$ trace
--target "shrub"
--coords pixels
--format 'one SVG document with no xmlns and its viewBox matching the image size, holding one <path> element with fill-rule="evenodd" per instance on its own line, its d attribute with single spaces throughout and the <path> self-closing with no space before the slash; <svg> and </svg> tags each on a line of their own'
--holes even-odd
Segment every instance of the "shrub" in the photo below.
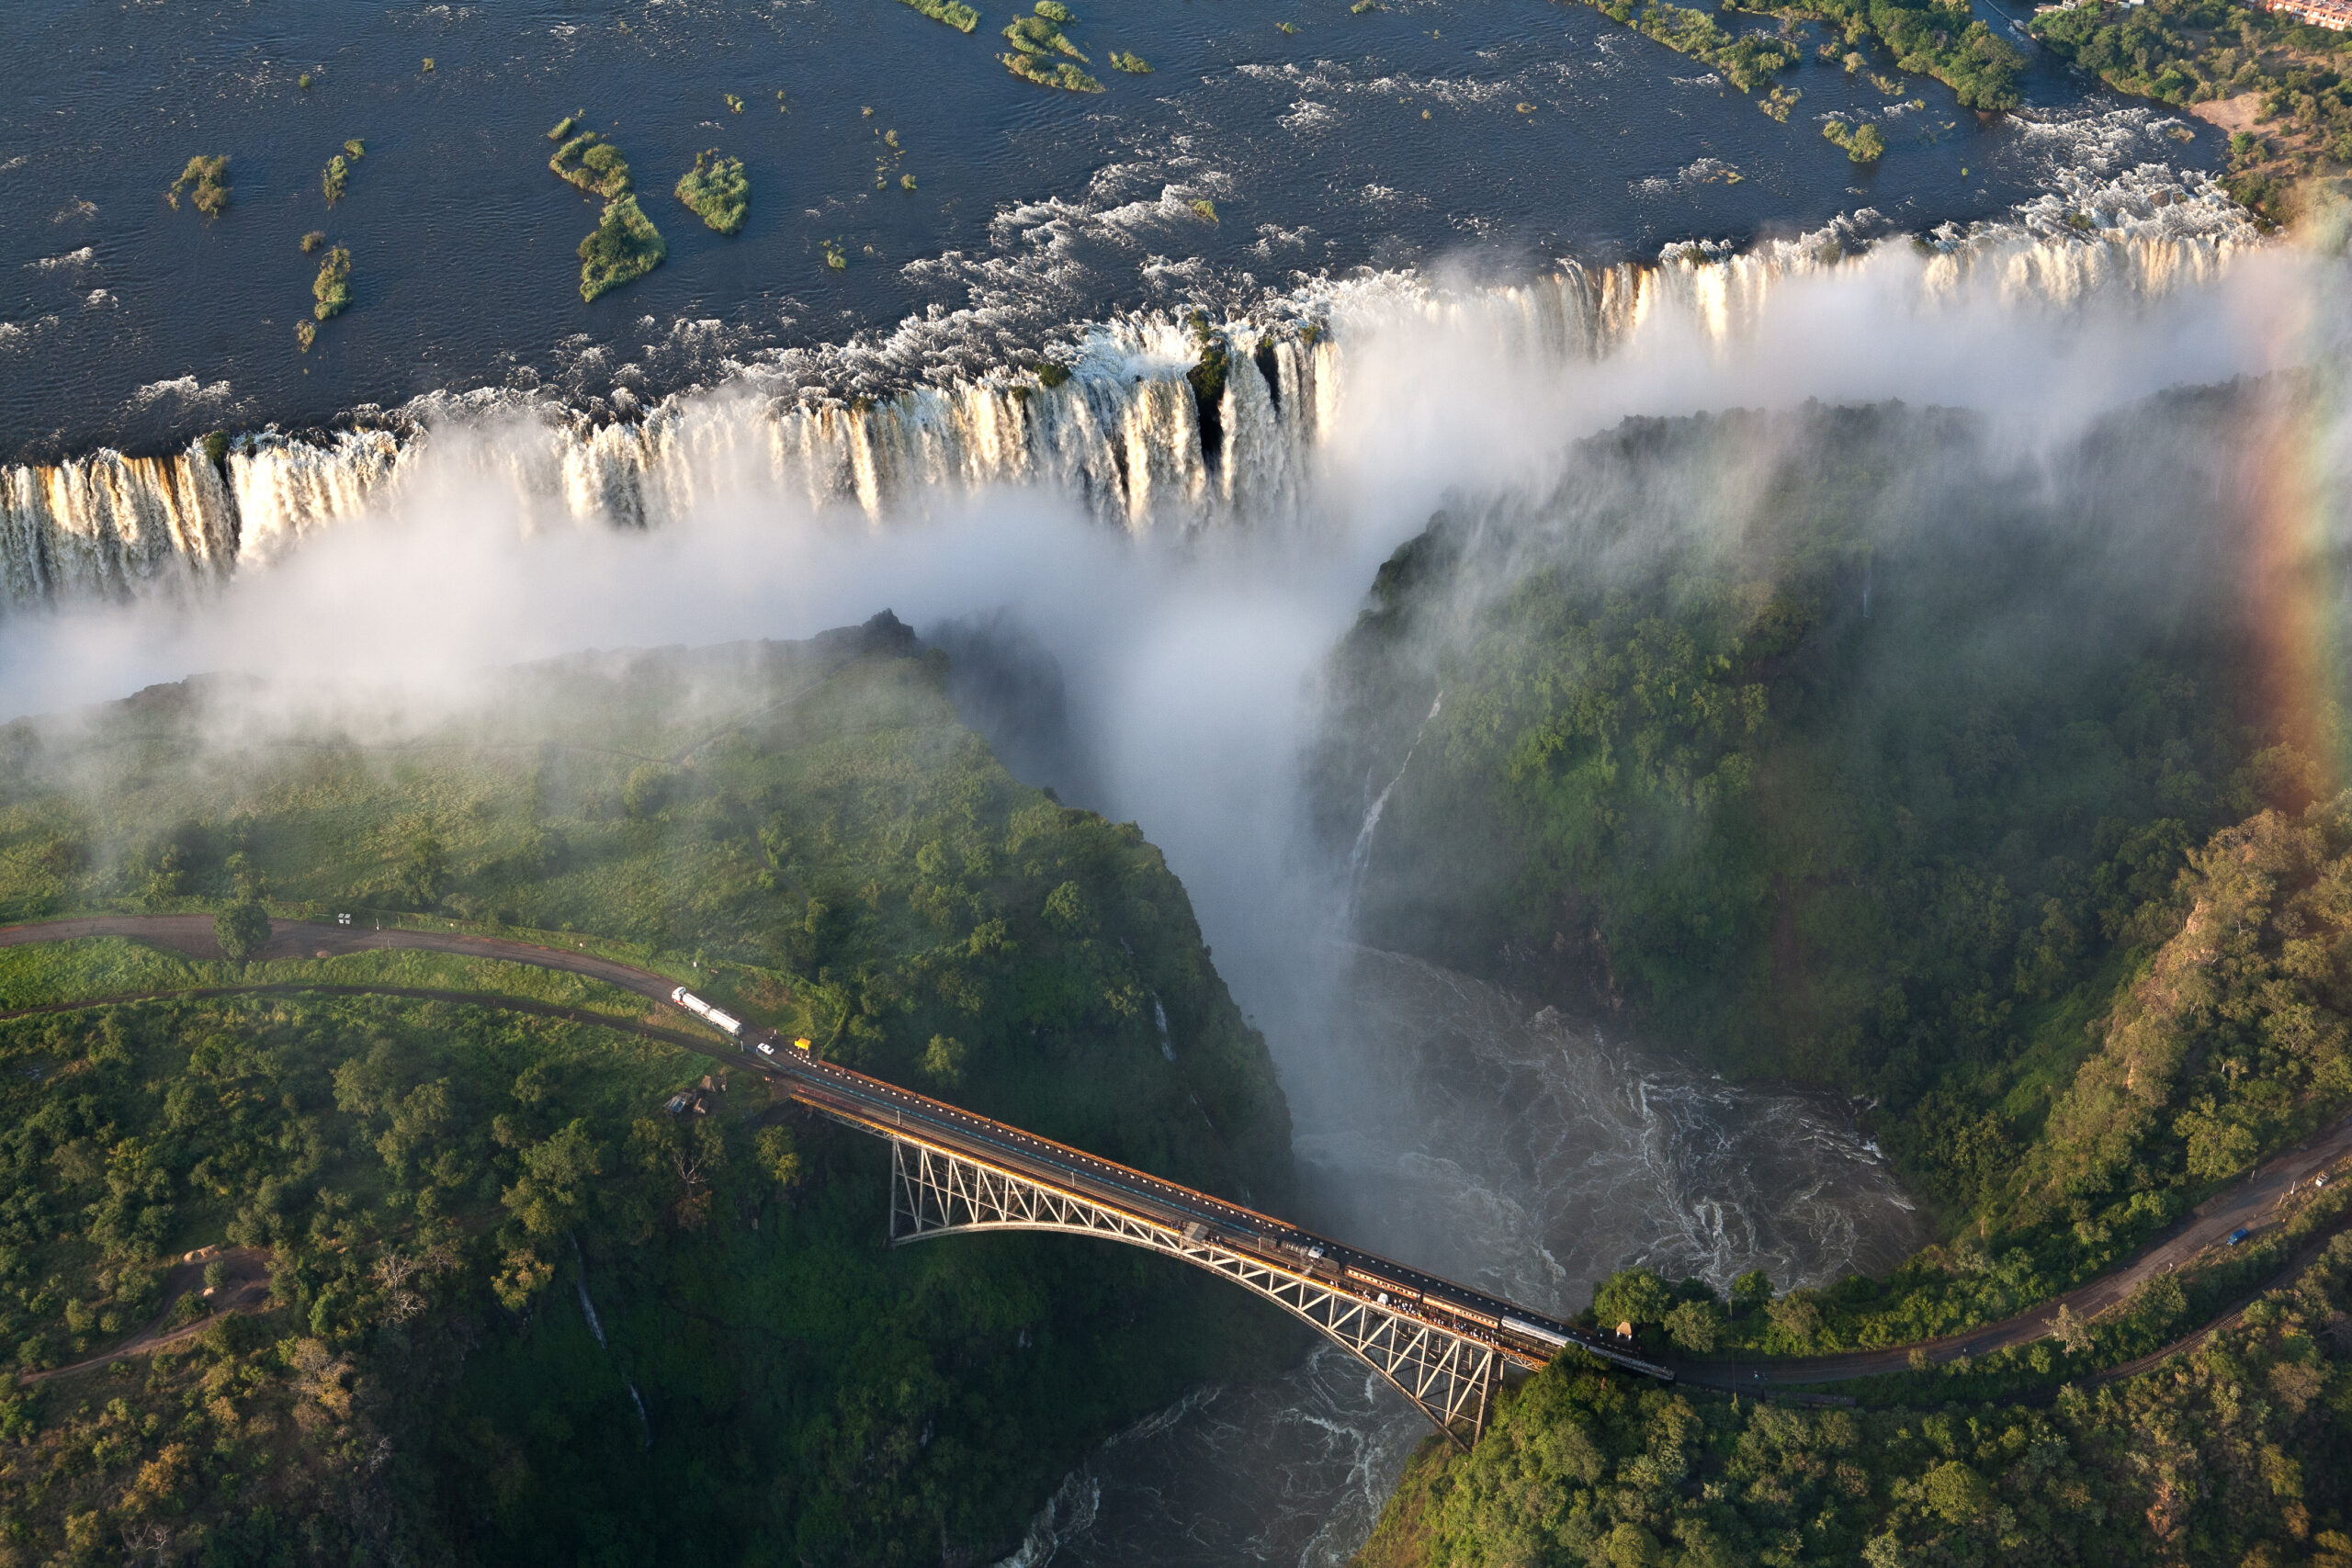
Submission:
<svg viewBox="0 0 2352 1568">
<path fill-rule="evenodd" d="M 1127 73 L 1144 74 L 1152 73 L 1153 67 L 1140 57 L 1126 51 L 1114 51 L 1109 58 L 1114 68 Z"/>
<path fill-rule="evenodd" d="M 348 164 L 345 156 L 338 154 L 331 158 L 323 170 L 322 179 L 323 193 L 327 203 L 331 208 L 346 193 L 348 180 Z"/>
<path fill-rule="evenodd" d="M 312 231 L 305 234 L 299 244 L 302 254 L 309 254 L 314 253 L 325 241 L 327 237 L 323 231 Z"/>
</svg>

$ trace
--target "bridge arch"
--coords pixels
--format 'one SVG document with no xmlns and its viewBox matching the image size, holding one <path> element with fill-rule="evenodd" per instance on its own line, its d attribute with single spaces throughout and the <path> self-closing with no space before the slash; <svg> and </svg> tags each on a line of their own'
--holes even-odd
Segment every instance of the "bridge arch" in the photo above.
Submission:
<svg viewBox="0 0 2352 1568">
<path fill-rule="evenodd" d="M 1201 1225 L 1179 1227 L 1104 1205 L 1075 1192 L 903 1134 L 892 1133 L 890 1246 L 949 1235 L 994 1231 L 1057 1232 L 1114 1241 L 1172 1257 L 1250 1291 L 1295 1316 L 1377 1371 L 1456 1446 L 1466 1450 L 1485 1428 L 1500 1365 L 1508 1357 L 1493 1344 L 1411 1311 L 1400 1303 L 1390 1307 L 1228 1243 Z"/>
</svg>

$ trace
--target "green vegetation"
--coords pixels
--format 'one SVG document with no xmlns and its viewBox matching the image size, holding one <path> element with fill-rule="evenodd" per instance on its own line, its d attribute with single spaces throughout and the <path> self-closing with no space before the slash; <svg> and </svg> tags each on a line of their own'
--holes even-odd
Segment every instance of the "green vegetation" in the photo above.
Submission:
<svg viewBox="0 0 2352 1568">
<path fill-rule="evenodd" d="M 551 171 L 583 191 L 609 201 L 628 195 L 633 189 L 628 163 L 618 150 L 592 130 L 574 134 L 562 142 L 548 162 Z"/>
<path fill-rule="evenodd" d="M 298 89 L 306 92 L 310 90 L 313 82 L 312 74 L 307 71 L 298 74 Z"/>
<path fill-rule="evenodd" d="M 1363 15 L 1382 9 L 1376 0 L 1355 0 L 1350 8 L 1351 15 Z"/>
<path fill-rule="evenodd" d="M 1823 136 L 1848 152 L 1850 161 L 1857 164 L 1874 163 L 1884 154 L 1885 146 L 1883 135 L 1873 124 L 1865 123 L 1858 128 L 1850 126 L 1841 118 L 1831 116 L 1823 124 Z"/>
<path fill-rule="evenodd" d="M 2030 30 L 2054 52 L 2095 73 L 2112 87 L 2184 107 L 2212 104 L 2209 115 L 2233 130 L 2228 187 L 2233 197 L 2274 220 L 2285 220 L 2301 209 L 2302 182 L 2352 166 L 2352 35 L 2315 28 L 2284 14 L 2214 0 L 2154 0 L 2132 8 L 2089 2 L 2035 16 Z"/>
<path fill-rule="evenodd" d="M 332 156 L 324 168 L 322 178 L 322 189 L 327 205 L 333 207 L 347 191 L 349 172 L 347 160 L 343 154 Z"/>
<path fill-rule="evenodd" d="M 190 158 L 181 174 L 166 191 L 166 201 L 176 210 L 182 191 L 188 191 L 193 204 L 198 211 L 209 217 L 216 217 L 229 206 L 232 191 L 227 180 L 228 158 L 224 155 L 197 155 Z"/>
<path fill-rule="evenodd" d="M 1071 372 L 1069 367 L 1055 361 L 1041 361 L 1031 367 L 1041 387 L 1050 390 L 1064 384 L 1070 378 Z"/>
<path fill-rule="evenodd" d="M 304 994 L 156 1000 L 0 1021 L 0 1346 L 28 1369 L 97 1356 L 149 1323 L 201 1325 L 194 1338 L 0 1399 L 0 1507 L 28 1560 L 158 1540 L 217 1561 L 375 1560 L 568 1565 L 584 1560 L 995 1561 L 1088 1447 L 1203 1380 L 1264 1375 L 1296 1349 L 1286 1319 L 1170 1260 L 1045 1237 L 991 1235 L 885 1251 L 888 1158 L 880 1145 L 773 1100 L 754 1075 L 620 1032 L 450 1002 Z M 377 750 L 335 731 L 277 739 L 212 705 L 229 691 L 169 687 L 74 721 L 0 728 L 0 910 L 235 908 L 240 886 L 269 886 L 277 914 L 536 924 L 535 941 L 626 952 L 851 1064 L 1239 1199 L 1285 1200 L 1288 1128 L 1266 1055 L 1214 975 L 1182 889 L 1140 835 L 1017 784 L 952 716 L 941 663 L 887 624 L 809 644 L 581 658 L 511 672 L 482 706 Z M 112 938 L 0 951 L 0 1005 L 243 981 L 403 985 L 542 999 L 634 1021 L 645 1000 L 575 976 L 410 952 L 207 964 Z M 256 1311 L 205 1314 L 197 1283 L 266 1280 Z"/>
<path fill-rule="evenodd" d="M 312 231 L 304 234 L 300 243 L 300 248 L 302 254 L 309 254 L 313 253 L 325 243 L 327 236 L 323 231 Z"/>
<path fill-rule="evenodd" d="M 1985 111 L 2009 109 L 2021 101 L 2014 81 L 2025 57 L 1982 23 L 1971 20 L 1966 0 L 1753 0 L 1736 8 L 1777 17 L 1785 24 L 1815 22 L 1840 30 L 1849 51 L 1844 58 L 1849 73 L 1869 62 L 1857 47 L 1875 40 L 1901 70 L 1935 76 L 1955 89 L 1963 106 Z M 1730 34 L 1709 15 L 1655 0 L 1594 0 L 1607 15 L 1678 51 L 1711 64 L 1743 93 L 1755 93 L 1774 75 L 1801 62 L 1799 45 L 1785 38 Z M 1785 121 L 1787 106 L 1775 92 L 1758 106 Z M 1836 51 L 1825 45 L 1825 59 Z"/>
<path fill-rule="evenodd" d="M 1742 93 L 1754 93 L 1768 83 L 1772 76 L 1797 64 L 1800 56 L 1793 43 L 1752 33 L 1733 36 L 1705 13 L 1654 0 L 1635 9 L 1628 0 L 1617 0 L 1608 13 L 1621 21 L 1628 21 L 1645 36 L 1712 66 Z"/>
<path fill-rule="evenodd" d="M 547 140 L 561 143 L 571 137 L 581 124 L 581 116 L 576 114 L 564 117 L 547 133 Z"/>
<path fill-rule="evenodd" d="M 294 328 L 299 350 L 306 354 L 313 346 L 316 337 L 316 326 L 313 321 L 306 318 L 297 321 Z"/>
<path fill-rule="evenodd" d="M 742 101 L 740 96 L 730 93 L 722 93 L 723 101 L 728 105 L 730 112 L 740 114 L 742 109 Z"/>
<path fill-rule="evenodd" d="M 1111 65 L 1115 69 L 1127 73 L 1141 74 L 1152 73 L 1153 67 L 1139 56 L 1122 51 L 1114 51 L 1109 58 Z"/>
<path fill-rule="evenodd" d="M 1352 840 L 1366 774 L 1387 776 L 1442 693 L 1382 820 L 1382 850 L 1362 887 L 1363 938 L 1641 1020 L 1644 1030 L 1742 1074 L 1801 1078 L 1872 1100 L 1871 1131 L 1932 1208 L 1942 1240 L 1883 1279 L 1804 1293 L 1767 1344 L 1783 1352 L 1904 1343 L 2010 1315 L 2109 1267 L 2263 1153 L 2306 1135 L 2352 1101 L 2352 984 L 2331 955 L 2352 932 L 2331 891 L 2352 874 L 2352 803 L 2324 798 L 2334 712 L 2261 706 L 2267 621 L 2245 620 L 2242 559 L 2177 542 L 2202 527 L 2182 509 L 2195 472 L 2144 442 L 2205 452 L 2245 414 L 2234 393 L 2153 403 L 2120 477 L 2040 494 L 2014 480 L 1896 497 L 1894 472 L 1982 472 L 1973 421 L 1886 409 L 1634 423 L 1588 448 L 1581 494 L 1521 527 L 1442 521 L 1392 558 L 1333 672 L 1341 697 L 1323 761 L 1331 839 Z M 2098 576 L 2098 552 L 2167 540 L 2128 587 Z M 2136 607 L 2088 627 L 2061 606 L 2078 593 L 2126 594 Z M 1698 516 L 1661 511 L 1668 475 L 1675 494 L 1721 498 Z M 2087 438 L 2085 457 L 2114 451 L 2120 426 Z"/>
<path fill-rule="evenodd" d="M 1219 222 L 1219 217 L 1213 200 L 1206 197 L 1195 197 L 1189 200 L 1188 205 L 1193 212 L 1206 221 L 1215 224 Z"/>
<path fill-rule="evenodd" d="M 1036 85 L 1087 94 L 1104 91 L 1099 81 L 1067 61 L 1050 61 L 1045 57 L 1057 53 L 1084 63 L 1089 59 L 1061 30 L 1061 26 L 1076 22 L 1076 16 L 1056 0 L 1038 0 L 1034 14 L 1017 17 L 1003 29 L 1003 37 L 1013 45 L 1013 51 L 998 57 L 1012 73 Z"/>
<path fill-rule="evenodd" d="M 432 73 L 436 69 L 436 62 L 435 57 L 424 57 L 422 63 L 422 71 L 426 73 Z"/>
<path fill-rule="evenodd" d="M 215 937 L 220 946 L 231 960 L 242 964 L 248 960 L 266 943 L 271 933 L 271 924 L 266 907 L 256 901 L 247 900 L 234 904 L 215 918 Z"/>
<path fill-rule="evenodd" d="M 2240 1327 L 2155 1371 L 2101 1388 L 2067 1387 L 2046 1407 L 2016 1404 L 1852 1411 L 1682 1392 L 1629 1382 L 1571 1355 L 1528 1383 L 1466 1460 L 1425 1444 L 1357 1562 L 1358 1568 L 1440 1568 L 1507 1562 L 1615 1565 L 1982 1563 L 2021 1559 L 2086 1564 L 2193 1563 L 2341 1565 L 2352 1562 L 2352 1473 L 2340 1461 L 2352 1443 L 2352 1346 L 2340 1327 L 2352 1303 L 2352 1237 L 2340 1237 L 2290 1289 L 2270 1292 Z"/>
<path fill-rule="evenodd" d="M 343 145 L 344 152 L 353 163 L 364 158 L 366 151 L 364 141 L 358 138 L 346 139 Z"/>
<path fill-rule="evenodd" d="M 730 236 L 740 232 L 747 218 L 749 184 L 740 158 L 721 157 L 716 148 L 697 154 L 694 167 L 677 184 L 674 194 L 712 230 Z"/>
<path fill-rule="evenodd" d="M 313 315 L 319 321 L 323 321 L 341 312 L 350 304 L 350 255 L 347 248 L 337 246 L 330 249 L 323 257 L 313 286 L 314 299 Z"/>
<path fill-rule="evenodd" d="M 979 20 L 979 13 L 960 0 L 902 0 L 910 6 L 926 16 L 944 23 L 967 34 L 973 33 Z"/>
<path fill-rule="evenodd" d="M 611 289 L 649 273 L 666 257 L 666 243 L 649 217 L 641 212 L 634 196 L 624 195 L 605 204 L 598 229 L 582 240 L 577 251 L 582 262 L 580 290 L 583 300 L 592 301 Z"/>
</svg>

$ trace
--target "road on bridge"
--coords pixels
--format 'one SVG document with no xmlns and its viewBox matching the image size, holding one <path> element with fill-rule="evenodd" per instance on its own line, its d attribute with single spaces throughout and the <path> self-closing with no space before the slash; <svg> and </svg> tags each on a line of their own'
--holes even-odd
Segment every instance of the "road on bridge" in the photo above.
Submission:
<svg viewBox="0 0 2352 1568">
<path fill-rule="evenodd" d="M 577 1010 L 448 990 L 285 982 L 254 989 L 412 995 L 526 1010 L 643 1033 L 762 1071 L 785 1082 L 794 1099 L 887 1136 L 895 1132 L 927 1135 L 1028 1176 L 1110 1198 L 1178 1229 L 1193 1222 L 1253 1234 L 1299 1249 L 1319 1246 L 1334 1268 L 1404 1284 L 1431 1300 L 1497 1320 L 1507 1314 L 1529 1320 L 1618 1362 L 1633 1360 L 1611 1341 L 1426 1272 L 1312 1235 L 1283 1222 L 784 1048 L 774 1062 L 692 1035 Z M 1673 1370 L 1682 1381 L 1727 1390 L 1831 1383 L 1906 1371 L 1916 1351 L 1936 1363 L 2024 1346 L 2047 1337 L 2062 1304 L 2085 1320 L 2122 1302 L 2146 1280 L 2180 1268 L 2241 1228 L 2260 1229 L 2288 1196 L 2352 1159 L 2352 1116 L 2199 1206 L 2123 1265 L 2051 1301 L 2011 1317 L 1943 1338 L 1821 1357 L 1737 1362 L 1685 1361 Z M 259 958 L 322 958 L 370 950 L 405 950 L 496 959 L 599 979 L 667 1006 L 676 980 L 597 954 L 458 931 L 277 921 Z M 0 947 L 105 935 L 138 939 L 199 959 L 222 959 L 209 915 L 88 916 L 0 929 Z M 91 998 L 58 1006 L 84 1007 L 125 998 Z"/>
</svg>

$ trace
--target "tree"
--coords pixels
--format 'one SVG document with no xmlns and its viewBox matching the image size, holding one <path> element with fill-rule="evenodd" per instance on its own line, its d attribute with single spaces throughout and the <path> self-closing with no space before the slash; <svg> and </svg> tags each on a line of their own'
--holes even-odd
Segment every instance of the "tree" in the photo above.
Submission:
<svg viewBox="0 0 2352 1568">
<path fill-rule="evenodd" d="M 1665 1317 L 1665 1325 L 1668 1336 L 1678 1348 L 1693 1354 L 1704 1354 L 1713 1349 L 1717 1342 L 1720 1325 L 1714 1310 L 1709 1303 L 1688 1301 L 1676 1306 Z"/>
<path fill-rule="evenodd" d="M 1638 1268 L 1611 1273 L 1595 1291 L 1594 1308 L 1605 1330 L 1625 1322 L 1638 1327 L 1663 1323 L 1674 1306 L 1672 1296 L 1664 1280 L 1652 1270 Z"/>
<path fill-rule="evenodd" d="M 214 926 L 216 941 L 224 953 L 232 961 L 243 964 L 266 945 L 271 936 L 271 922 L 266 908 L 257 902 L 246 901 L 232 906 L 216 916 Z"/>
<path fill-rule="evenodd" d="M 1065 935 L 1076 937 L 1089 934 L 1094 927 L 1094 919 L 1082 890 L 1075 881 L 1066 881 L 1054 888 L 1045 900 L 1044 916 L 1047 923 Z"/>
<path fill-rule="evenodd" d="M 574 1120 L 554 1135 L 520 1152 L 523 1173 L 515 1184 L 502 1194 L 503 1203 L 534 1237 L 551 1238 L 563 1233 L 585 1207 L 594 1179 L 603 1172 L 604 1152 L 595 1143 L 585 1121 Z"/>
<path fill-rule="evenodd" d="M 944 1089 L 954 1089 L 961 1082 L 966 1049 L 962 1043 L 952 1037 L 934 1034 L 928 1043 L 922 1062 L 922 1069 L 926 1076 Z"/>
<path fill-rule="evenodd" d="M 1733 1282 L 1730 1294 L 1732 1308 L 1735 1314 L 1743 1309 L 1752 1308 L 1769 1303 L 1773 1296 L 1773 1287 L 1767 1273 L 1760 1269 L 1752 1269 L 1737 1277 Z"/>
<path fill-rule="evenodd" d="M 2070 1307 L 2062 1303 L 2051 1323 L 2051 1336 L 2056 1337 L 2069 1354 L 2079 1354 L 2090 1348 L 2092 1341 L 2088 1329 Z"/>
</svg>

